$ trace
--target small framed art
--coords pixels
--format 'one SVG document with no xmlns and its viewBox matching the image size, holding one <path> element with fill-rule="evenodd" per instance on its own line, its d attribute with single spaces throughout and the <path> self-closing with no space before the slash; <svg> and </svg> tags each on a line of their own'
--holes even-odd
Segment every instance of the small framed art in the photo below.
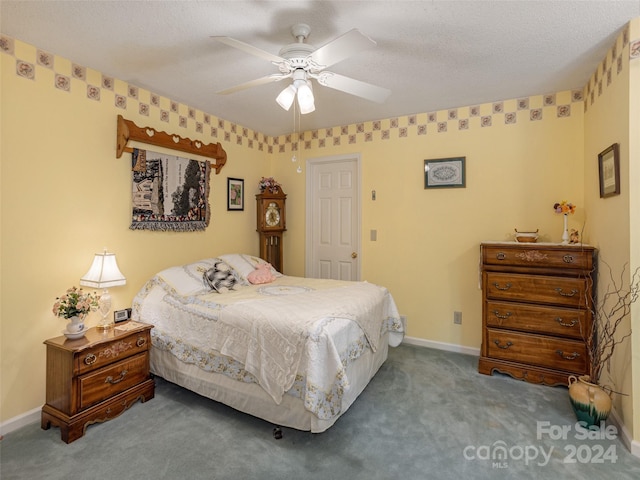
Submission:
<svg viewBox="0 0 640 480">
<path fill-rule="evenodd" d="M 240 211 L 244 210 L 244 180 L 236 178 L 227 178 L 227 210 L 236 210 Z"/>
<path fill-rule="evenodd" d="M 424 162 L 424 188 L 464 188 L 466 185 L 465 170 L 465 161 L 466 157 L 453 157 L 449 158 L 426 160 Z"/>
<path fill-rule="evenodd" d="M 620 176 L 619 153 L 619 144 L 615 143 L 603 151 L 598 155 L 599 171 L 599 179 L 600 197 L 604 198 L 620 194 Z"/>
</svg>

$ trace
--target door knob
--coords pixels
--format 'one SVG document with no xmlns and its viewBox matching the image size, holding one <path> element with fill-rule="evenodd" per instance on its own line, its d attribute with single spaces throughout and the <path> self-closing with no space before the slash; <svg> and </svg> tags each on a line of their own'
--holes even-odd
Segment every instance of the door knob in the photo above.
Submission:
<svg viewBox="0 0 640 480">
<path fill-rule="evenodd" d="M 351 255 L 352 259 L 356 259 L 358 256 L 359 255 L 355 252 L 351 252 L 353 253 Z"/>
</svg>

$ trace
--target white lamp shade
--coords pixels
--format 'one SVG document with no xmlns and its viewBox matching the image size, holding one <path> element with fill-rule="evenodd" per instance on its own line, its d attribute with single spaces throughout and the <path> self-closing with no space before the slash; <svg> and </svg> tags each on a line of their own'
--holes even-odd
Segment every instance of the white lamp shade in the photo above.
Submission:
<svg viewBox="0 0 640 480">
<path fill-rule="evenodd" d="M 297 96 L 301 114 L 305 114 L 313 112 L 315 110 L 314 99 L 313 93 L 307 81 L 298 87 Z"/>
<path fill-rule="evenodd" d="M 276 100 L 279 105 L 284 109 L 288 111 L 292 105 L 296 95 L 296 87 L 292 84 L 286 88 L 277 96 Z"/>
<path fill-rule="evenodd" d="M 126 284 L 126 279 L 119 269 L 116 260 L 115 254 L 105 252 L 103 253 L 96 253 L 89 271 L 80 279 L 80 285 L 96 288 L 107 288 Z"/>
</svg>

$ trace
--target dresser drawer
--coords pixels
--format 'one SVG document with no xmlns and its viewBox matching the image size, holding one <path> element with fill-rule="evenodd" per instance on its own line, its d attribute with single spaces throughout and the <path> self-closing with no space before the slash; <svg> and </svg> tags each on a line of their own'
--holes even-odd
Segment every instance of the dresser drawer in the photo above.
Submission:
<svg viewBox="0 0 640 480">
<path fill-rule="evenodd" d="M 486 325 L 490 327 L 494 327 L 567 337 L 583 340 L 582 332 L 587 332 L 589 315 L 586 310 L 555 307 L 551 307 L 494 301 L 487 301 L 485 309 Z"/>
<path fill-rule="evenodd" d="M 583 342 L 566 339 L 561 339 L 539 335 L 519 333 L 506 330 L 499 330 L 487 328 L 488 356 L 494 358 L 566 371 L 576 373 L 586 373 L 586 348 Z"/>
<path fill-rule="evenodd" d="M 530 275 L 493 272 L 485 272 L 486 278 L 485 286 L 486 290 L 485 294 L 487 298 L 516 301 L 586 308 L 588 300 L 586 295 L 587 287 L 587 280 L 583 278 L 559 277 L 539 275 Z"/>
<path fill-rule="evenodd" d="M 592 269 L 593 255 L 593 248 L 583 249 L 579 247 L 559 247 L 556 249 L 547 247 L 543 248 L 529 247 L 514 245 L 483 245 L 482 250 L 483 263 L 486 265 L 496 265 L 530 267 L 544 267 L 577 269 L 590 271 Z"/>
<path fill-rule="evenodd" d="M 148 353 L 144 352 L 133 357 L 128 358 L 99 370 L 94 371 L 80 377 L 78 382 L 80 401 L 80 408 L 83 409 L 100 402 L 132 387 L 142 382 L 148 378 Z"/>
<path fill-rule="evenodd" d="M 109 343 L 100 345 L 81 351 L 76 354 L 76 370 L 78 374 L 83 374 L 98 369 L 115 361 L 135 355 L 148 350 L 150 343 L 150 335 L 149 330 L 144 330 L 124 337 Z"/>
</svg>

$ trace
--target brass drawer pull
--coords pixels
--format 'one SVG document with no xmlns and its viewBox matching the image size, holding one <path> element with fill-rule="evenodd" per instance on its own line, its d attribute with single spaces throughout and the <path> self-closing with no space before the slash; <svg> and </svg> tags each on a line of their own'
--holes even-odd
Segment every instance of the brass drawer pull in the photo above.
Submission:
<svg viewBox="0 0 640 480">
<path fill-rule="evenodd" d="M 573 360 L 581 356 L 580 355 L 580 354 L 576 352 L 574 352 L 570 354 L 566 354 L 561 350 L 557 350 L 556 353 L 561 357 L 566 360 Z"/>
<path fill-rule="evenodd" d="M 145 345 L 146 343 L 146 338 L 144 337 L 138 337 L 137 342 L 136 340 L 136 345 L 139 347 L 141 347 Z"/>
<path fill-rule="evenodd" d="M 567 297 L 572 297 L 579 292 L 577 291 L 579 290 L 573 289 L 568 293 L 564 293 L 562 288 L 558 288 L 554 289 L 562 296 Z"/>
<path fill-rule="evenodd" d="M 498 348 L 503 349 L 507 349 L 514 344 L 511 343 L 513 342 L 507 341 L 505 346 L 501 346 L 500 344 L 500 340 L 494 340 L 494 342 Z"/>
<path fill-rule="evenodd" d="M 568 255 L 568 254 L 563 256 L 563 261 L 566 263 L 572 263 L 574 262 L 574 258 L 573 255 Z"/>
<path fill-rule="evenodd" d="M 496 255 L 496 259 L 498 260 L 502 260 L 506 259 L 506 254 L 502 252 L 498 252 Z"/>
<path fill-rule="evenodd" d="M 84 360 L 84 363 L 87 365 L 91 365 L 97 361 L 97 356 L 91 353 L 89 354 L 87 354 Z"/>
<path fill-rule="evenodd" d="M 498 310 L 494 310 L 493 312 L 496 317 L 502 319 L 507 319 L 513 314 L 510 312 L 505 313 L 507 314 L 501 315 Z"/>
<path fill-rule="evenodd" d="M 561 326 L 570 328 L 576 325 L 577 321 L 576 319 L 572 319 L 570 323 L 565 323 L 561 317 L 558 317 L 555 319 Z"/>
<path fill-rule="evenodd" d="M 496 288 L 499 290 L 505 291 L 510 289 L 512 285 L 511 283 L 507 282 L 504 287 L 501 287 L 499 283 L 495 282 L 493 284 L 495 288 Z"/>
<path fill-rule="evenodd" d="M 116 384 L 122 381 L 125 377 L 128 372 L 126 371 L 128 370 L 123 370 L 117 379 L 114 380 L 112 376 L 110 376 L 106 377 L 105 382 L 105 383 Z"/>
</svg>

